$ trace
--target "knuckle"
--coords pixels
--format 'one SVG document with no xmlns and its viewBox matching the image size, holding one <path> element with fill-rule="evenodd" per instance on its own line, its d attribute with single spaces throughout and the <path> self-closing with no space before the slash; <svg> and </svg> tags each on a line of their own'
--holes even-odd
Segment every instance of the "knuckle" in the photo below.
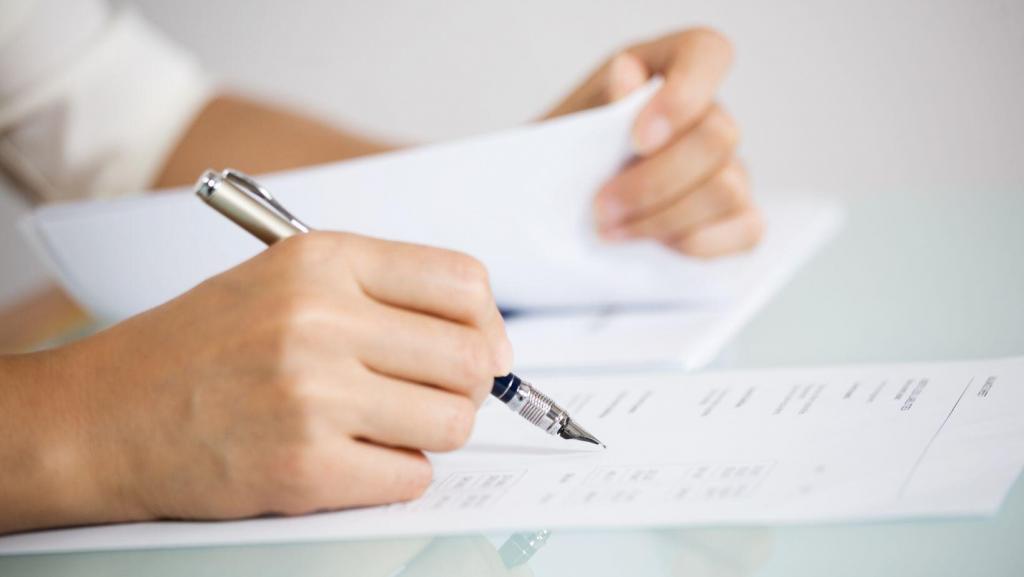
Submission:
<svg viewBox="0 0 1024 577">
<path fill-rule="evenodd" d="M 300 486 L 304 486 L 317 477 L 316 472 L 315 460 L 309 450 L 304 446 L 299 445 L 284 452 L 276 464 L 276 473 L 283 482 Z"/>
<path fill-rule="evenodd" d="M 676 82 L 670 82 L 665 84 L 668 97 L 662 103 L 669 115 L 678 120 L 676 122 L 689 126 L 691 122 L 695 121 L 706 108 L 706 103 L 698 93 L 689 85 Z"/>
<path fill-rule="evenodd" d="M 485 266 L 477 259 L 467 254 L 455 252 L 453 253 L 452 262 L 453 271 L 457 276 L 468 284 L 485 285 L 489 282 L 488 273 Z"/>
<path fill-rule="evenodd" d="M 355 247 L 358 237 L 348 233 L 325 231 L 311 231 L 311 233 L 296 235 L 270 248 L 275 249 L 280 245 L 280 250 L 287 263 L 290 275 L 300 282 L 312 275 L 329 271 L 333 273 L 348 269 L 348 256 Z"/>
<path fill-rule="evenodd" d="M 431 464 L 422 454 L 414 454 L 412 458 L 408 460 L 408 464 L 395 473 L 393 484 L 395 488 L 395 497 L 399 500 L 410 500 L 415 499 L 423 495 L 429 487 L 433 479 L 433 472 Z"/>
<path fill-rule="evenodd" d="M 647 170 L 648 167 L 637 165 L 624 175 L 624 181 L 622 189 L 623 194 L 619 194 L 616 200 L 623 205 L 635 205 L 637 200 L 654 189 L 657 181 L 651 170 Z"/>
<path fill-rule="evenodd" d="M 651 170 L 645 166 L 639 166 L 631 170 L 623 181 L 623 192 L 614 199 L 626 214 L 633 214 L 642 211 L 651 205 L 658 204 L 662 199 L 663 192 L 662 177 L 656 170 Z"/>
<path fill-rule="evenodd" d="M 645 222 L 642 229 L 634 234 L 650 237 L 662 241 L 669 241 L 677 235 L 678 220 L 672 213 L 672 211 L 667 211 L 652 217 Z"/>
<path fill-rule="evenodd" d="M 308 259 L 318 261 L 328 257 L 332 253 L 337 250 L 334 239 L 334 235 L 324 232 L 314 231 L 307 234 L 297 235 L 288 239 L 281 244 L 283 250 L 290 253 L 293 261 L 303 262 Z"/>
<path fill-rule="evenodd" d="M 764 237 L 766 230 L 765 222 L 763 216 L 760 212 L 755 210 L 752 213 L 749 218 L 749 222 L 747 242 L 745 248 L 752 248 L 758 244 Z"/>
<path fill-rule="evenodd" d="M 727 211 L 735 211 L 747 206 L 749 199 L 749 195 L 745 180 L 739 170 L 730 166 L 720 172 L 716 179 L 717 181 L 715 189 L 723 208 Z"/>
<path fill-rule="evenodd" d="M 457 449 L 466 444 L 472 432 L 476 417 L 475 405 L 469 400 L 462 396 L 451 401 L 445 412 L 440 450 L 449 451 Z"/>
<path fill-rule="evenodd" d="M 707 243 L 703 239 L 702 235 L 696 234 L 691 234 L 677 240 L 673 246 L 678 251 L 689 256 L 703 259 L 708 257 Z"/>
<path fill-rule="evenodd" d="M 631 48 L 627 47 L 628 48 L 621 48 L 613 52 L 608 56 L 607 61 L 613 69 L 619 63 L 634 58 L 631 52 Z"/>
<path fill-rule="evenodd" d="M 289 374 L 285 373 L 271 379 L 268 400 L 273 417 L 276 434 L 283 440 L 301 445 L 309 443 L 314 436 L 314 428 L 316 387 L 312 380 L 300 374 Z"/>
<path fill-rule="evenodd" d="M 273 295 L 282 298 L 289 299 L 304 294 L 338 294 L 355 285 L 346 284 L 345 279 L 352 279 L 351 268 L 347 255 L 350 251 L 346 247 L 353 242 L 354 236 L 342 233 L 313 232 L 306 235 L 299 235 L 273 245 L 267 251 L 275 261 L 270 272 L 273 276 L 269 280 L 269 285 L 278 288 L 283 295 Z"/>
<path fill-rule="evenodd" d="M 307 290 L 289 288 L 279 295 L 273 307 L 268 307 L 269 315 L 271 358 L 280 363 L 285 363 L 290 359 L 300 355 L 303 351 L 315 348 L 331 332 L 335 331 L 339 328 L 341 319 L 327 299 L 311 293 Z"/>
<path fill-rule="evenodd" d="M 628 238 L 639 238 L 653 236 L 660 230 L 655 218 L 650 217 L 639 220 L 630 222 L 622 226 L 623 234 Z"/>
<path fill-rule="evenodd" d="M 494 359 L 491 349 L 482 334 L 475 333 L 471 336 L 463 338 L 457 349 L 458 359 L 462 378 L 466 383 L 474 385 L 478 383 L 482 386 L 494 377 L 493 372 Z"/>
<path fill-rule="evenodd" d="M 743 162 L 737 158 L 734 157 L 728 164 L 723 172 L 723 177 L 731 182 L 738 188 L 745 190 L 749 190 L 750 186 L 750 179 L 749 174 Z"/>
<path fill-rule="evenodd" d="M 464 296 L 475 306 L 486 305 L 492 301 L 489 274 L 482 262 L 468 255 L 461 253 L 453 253 L 450 265 L 453 276 L 457 279 L 464 292 Z"/>
<path fill-rule="evenodd" d="M 276 300 L 278 304 L 271 310 L 270 314 L 275 315 L 281 328 L 286 329 L 308 322 L 317 316 L 319 304 L 309 291 L 300 286 L 294 284 L 286 287 Z"/>
<path fill-rule="evenodd" d="M 267 463 L 268 471 L 271 478 L 267 486 L 272 504 L 270 509 L 288 515 L 297 515 L 310 512 L 316 508 L 320 465 L 312 451 L 304 447 L 292 447 L 282 451 Z"/>
<path fill-rule="evenodd" d="M 674 219 L 672 206 L 664 210 L 637 218 L 622 225 L 622 229 L 627 238 L 656 236 L 666 228 L 666 225 L 672 224 Z"/>
<path fill-rule="evenodd" d="M 738 145 L 740 138 L 740 130 L 738 125 L 731 115 L 726 112 L 720 107 L 716 105 L 708 115 L 705 121 L 708 137 L 715 149 L 724 152 L 732 151 Z"/>
<path fill-rule="evenodd" d="M 713 46 L 731 59 L 734 52 L 734 48 L 731 40 L 720 31 L 714 28 L 707 26 L 699 26 L 680 33 L 679 40 L 680 44 L 688 48 L 691 43 L 698 43 L 702 46 Z"/>
</svg>

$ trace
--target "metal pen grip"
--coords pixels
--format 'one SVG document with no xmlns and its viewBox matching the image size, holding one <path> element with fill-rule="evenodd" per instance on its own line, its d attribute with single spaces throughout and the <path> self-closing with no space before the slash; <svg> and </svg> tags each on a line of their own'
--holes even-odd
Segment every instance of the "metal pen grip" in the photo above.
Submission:
<svg viewBox="0 0 1024 577">
<path fill-rule="evenodd" d="M 527 420 L 550 434 L 557 434 L 565 425 L 568 420 L 568 413 L 548 397 L 533 387 L 528 383 L 522 380 L 514 397 L 507 403 L 510 408 Z"/>
</svg>

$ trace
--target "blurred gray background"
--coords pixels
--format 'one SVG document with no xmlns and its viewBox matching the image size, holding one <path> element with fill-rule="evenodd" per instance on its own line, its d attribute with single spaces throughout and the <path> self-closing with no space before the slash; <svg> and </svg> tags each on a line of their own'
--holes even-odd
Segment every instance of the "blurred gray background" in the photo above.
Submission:
<svg viewBox="0 0 1024 577">
<path fill-rule="evenodd" d="M 616 49 L 642 39 L 696 24 L 715 26 L 732 38 L 738 51 L 734 70 L 722 98 L 744 127 L 744 150 L 758 191 L 798 189 L 856 200 L 862 196 L 955 191 L 969 197 L 979 191 L 1024 194 L 1024 3 L 1019 0 L 961 1 L 755 1 L 582 0 L 542 1 L 306 0 L 285 2 L 269 0 L 137 0 L 132 3 L 162 29 L 200 55 L 212 72 L 228 86 L 314 112 L 334 122 L 408 142 L 437 140 L 499 129 L 529 120 L 545 110 Z M 14 223 L 23 208 L 6 192 L 0 194 L 0 304 L 41 283 L 45 275 L 15 233 Z"/>
</svg>

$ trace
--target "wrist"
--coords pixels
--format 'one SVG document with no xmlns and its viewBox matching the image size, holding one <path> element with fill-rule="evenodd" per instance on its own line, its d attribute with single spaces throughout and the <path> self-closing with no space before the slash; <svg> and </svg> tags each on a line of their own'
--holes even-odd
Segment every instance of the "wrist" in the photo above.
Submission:
<svg viewBox="0 0 1024 577">
<path fill-rule="evenodd" d="M 83 399 L 89 384 L 75 380 L 81 372 L 67 350 L 58 350 L 0 358 L 0 439 L 0 470 L 4 471 L 0 485 L 0 532 L 125 520 L 137 518 L 129 503 L 118 499 L 116 486 L 108 481 L 112 462 L 109 443 L 96 438 L 95 413 Z"/>
<path fill-rule="evenodd" d="M 75 513 L 87 518 L 89 523 L 105 523 L 144 520 L 151 517 L 145 513 L 134 487 L 135 473 L 130 465 L 130 454 L 136 446 L 132 424 L 136 417 L 131 401 L 123 392 L 128 376 L 121 371 L 123 352 L 110 346 L 106 331 L 53 352 L 60 356 L 52 361 L 53 390 L 59 389 L 62 407 L 58 414 L 63 420 L 54 445 L 54 462 L 64 467 L 63 472 L 74 477 L 64 479 L 65 500 L 76 500 L 78 505 L 70 505 Z"/>
</svg>

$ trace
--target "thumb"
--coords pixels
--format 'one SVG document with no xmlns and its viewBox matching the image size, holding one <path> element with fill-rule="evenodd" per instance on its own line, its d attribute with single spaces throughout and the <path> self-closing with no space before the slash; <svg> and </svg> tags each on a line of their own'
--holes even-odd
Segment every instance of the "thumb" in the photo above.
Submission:
<svg viewBox="0 0 1024 577">
<path fill-rule="evenodd" d="M 628 52 L 624 52 L 614 57 L 609 64 L 606 80 L 606 92 L 610 101 L 616 101 L 623 98 L 646 82 L 650 75 L 647 68 L 639 57 Z"/>
<path fill-rule="evenodd" d="M 544 118 L 552 118 L 606 104 L 620 99 L 645 83 L 650 75 L 648 67 L 640 55 L 624 52 L 601 64 L 600 68 L 592 73 L 584 83 L 546 114 Z"/>
</svg>

